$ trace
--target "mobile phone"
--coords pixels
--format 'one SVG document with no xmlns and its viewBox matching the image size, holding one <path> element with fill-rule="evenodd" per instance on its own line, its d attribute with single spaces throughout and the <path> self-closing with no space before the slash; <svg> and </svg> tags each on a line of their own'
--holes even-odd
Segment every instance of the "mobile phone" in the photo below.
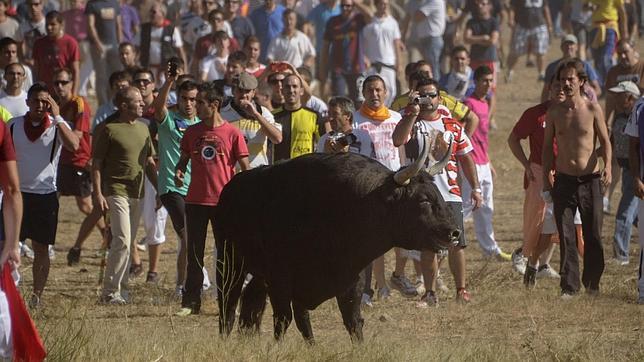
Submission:
<svg viewBox="0 0 644 362">
<path fill-rule="evenodd" d="M 169 63 L 168 61 L 168 75 L 171 76 L 176 76 L 178 71 L 178 64 L 175 62 L 170 61 Z"/>
</svg>

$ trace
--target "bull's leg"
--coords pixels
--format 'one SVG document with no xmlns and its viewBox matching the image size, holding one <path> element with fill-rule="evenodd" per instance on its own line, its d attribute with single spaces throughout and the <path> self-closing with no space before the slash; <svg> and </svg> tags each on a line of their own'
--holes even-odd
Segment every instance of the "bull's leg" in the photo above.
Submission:
<svg viewBox="0 0 644 362">
<path fill-rule="evenodd" d="M 241 259 L 234 252 L 231 241 L 225 241 L 217 242 L 217 252 L 216 277 L 219 313 L 219 328 L 220 334 L 228 335 L 231 333 L 234 323 L 236 306 L 240 296 L 243 283 L 243 271 Z"/>
<path fill-rule="evenodd" d="M 293 313 L 296 325 L 296 326 L 306 341 L 311 344 L 314 344 L 314 338 L 310 321 L 309 311 L 297 303 L 293 301 Z"/>
<path fill-rule="evenodd" d="M 363 339 L 363 333 L 362 331 L 364 320 L 361 316 L 360 304 L 363 287 L 363 282 L 356 282 L 346 292 L 336 297 L 337 303 L 340 310 L 345 327 L 350 335 L 352 342 L 361 342 Z M 360 280 L 363 281 L 365 276 L 361 272 Z"/>
<path fill-rule="evenodd" d="M 239 321 L 239 328 L 242 333 L 258 333 L 266 304 L 267 291 L 265 279 L 254 276 L 244 290 L 241 297 L 241 303 Z"/>
<path fill-rule="evenodd" d="M 274 334 L 275 339 L 280 340 L 287 330 L 292 320 L 292 314 L 290 294 L 290 288 L 285 288 L 281 285 L 275 285 L 269 284 L 269 294 L 270 300 L 273 310 Z"/>
</svg>

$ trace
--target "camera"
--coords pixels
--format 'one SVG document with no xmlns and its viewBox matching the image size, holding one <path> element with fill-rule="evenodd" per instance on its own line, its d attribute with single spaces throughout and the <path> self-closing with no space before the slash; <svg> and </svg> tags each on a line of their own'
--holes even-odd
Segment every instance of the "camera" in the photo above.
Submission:
<svg viewBox="0 0 644 362">
<path fill-rule="evenodd" d="M 417 105 L 422 105 L 431 104 L 431 99 L 428 95 L 424 95 L 422 96 L 418 96 L 413 99 L 413 103 Z"/>
<path fill-rule="evenodd" d="M 335 142 L 342 147 L 345 147 L 353 144 L 357 141 L 357 137 L 353 134 L 352 133 L 346 134 L 340 132 L 334 134 L 329 137 L 331 140 Z"/>
</svg>

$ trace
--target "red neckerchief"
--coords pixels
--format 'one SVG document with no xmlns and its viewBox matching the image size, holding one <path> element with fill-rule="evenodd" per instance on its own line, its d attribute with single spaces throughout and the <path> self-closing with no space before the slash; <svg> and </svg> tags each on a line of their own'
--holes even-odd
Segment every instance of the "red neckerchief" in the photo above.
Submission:
<svg viewBox="0 0 644 362">
<path fill-rule="evenodd" d="M 45 112 L 44 118 L 39 125 L 35 126 L 32 123 L 29 111 L 25 116 L 24 123 L 24 127 L 27 138 L 32 142 L 35 142 L 44 133 L 46 129 L 50 126 L 51 122 L 49 115 L 49 113 Z"/>
</svg>

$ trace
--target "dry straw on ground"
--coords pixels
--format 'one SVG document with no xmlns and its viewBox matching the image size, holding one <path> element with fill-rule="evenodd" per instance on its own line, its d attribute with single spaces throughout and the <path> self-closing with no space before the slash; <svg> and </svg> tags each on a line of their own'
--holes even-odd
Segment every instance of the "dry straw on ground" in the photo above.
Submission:
<svg viewBox="0 0 644 362">
<path fill-rule="evenodd" d="M 284 341 L 277 344 L 272 338 L 272 320 L 270 310 L 265 315 L 261 337 L 245 338 L 235 334 L 225 340 L 217 335 L 217 309 L 210 292 L 206 297 L 202 315 L 185 318 L 173 317 L 180 305 L 173 295 L 175 238 L 168 223 L 160 274 L 161 280 L 158 286 L 148 285 L 140 278 L 132 282 L 132 304 L 123 307 L 97 305 L 96 282 L 99 260 L 95 255 L 101 239 L 95 232 L 88 242 L 79 266 L 67 267 L 64 258 L 76 235 L 80 217 L 71 198 L 63 198 L 55 257 L 48 286 L 43 296 L 43 307 L 33 314 L 45 340 L 50 360 L 170 361 L 199 361 L 203 360 L 244 361 L 286 360 L 321 361 L 467 360 L 478 361 L 554 360 L 558 361 L 581 360 L 644 360 L 644 306 L 635 305 L 637 252 L 636 242 L 632 243 L 629 267 L 607 263 L 599 298 L 591 298 L 583 295 L 572 301 L 560 301 L 557 281 L 540 279 L 535 290 L 525 291 L 519 275 L 513 272 L 510 264 L 487 260 L 482 257 L 469 223 L 467 233 L 472 244 L 466 251 L 468 280 L 473 300 L 467 307 L 454 302 L 453 284 L 446 267 L 443 272 L 453 292 L 440 296 L 440 307 L 430 309 L 418 309 L 415 300 L 405 299 L 395 292 L 390 301 L 376 303 L 365 311 L 365 343 L 351 346 L 334 301 L 327 302 L 311 313 L 317 345 L 309 348 L 292 325 Z M 491 159 L 498 173 L 495 186 L 495 232 L 502 249 L 509 252 L 521 243 L 522 185 L 522 170 L 507 148 L 506 139 L 509 131 L 524 109 L 537 103 L 542 84 L 536 82 L 535 68 L 517 69 L 513 84 L 500 84 L 497 117 L 499 128 L 491 133 Z M 606 260 L 610 259 L 615 216 L 607 216 L 604 221 L 603 237 Z M 24 293 L 30 292 L 31 279 L 30 263 L 25 261 L 22 267 Z M 554 42 L 548 60 L 559 56 Z M 393 270 L 393 256 L 387 255 L 387 270 Z M 620 195 L 618 190 L 613 198 L 613 205 L 617 204 Z M 558 270 L 558 251 L 552 265 Z M 211 256 L 205 265 L 213 266 Z"/>
</svg>

